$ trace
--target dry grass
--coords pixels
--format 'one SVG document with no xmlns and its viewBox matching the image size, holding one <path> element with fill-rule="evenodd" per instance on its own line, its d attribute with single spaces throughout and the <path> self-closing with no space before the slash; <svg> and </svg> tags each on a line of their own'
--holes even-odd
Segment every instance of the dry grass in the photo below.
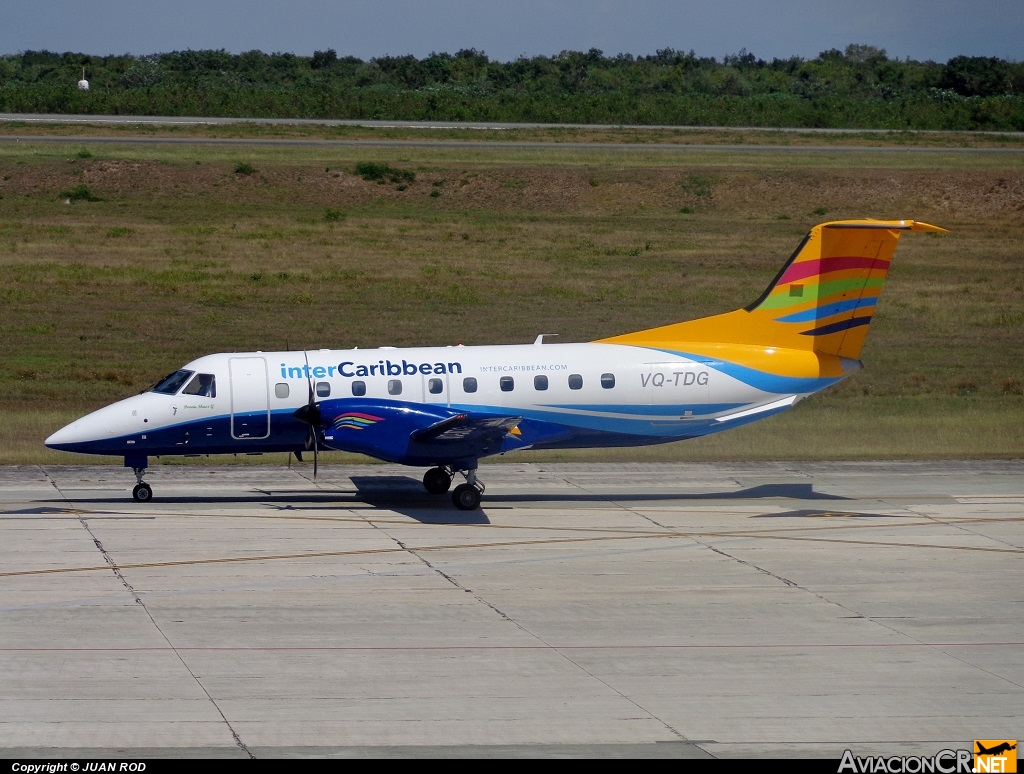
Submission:
<svg viewBox="0 0 1024 774">
<path fill-rule="evenodd" d="M 1024 284 L 1024 158 L 1020 155 L 771 153 L 581 149 L 273 147 L 123 145 L 59 146 L 22 142 L 0 157 L 0 327 L 1 462 L 48 460 L 40 441 L 66 419 L 139 390 L 189 359 L 211 351 L 425 344 L 529 342 L 540 332 L 559 332 L 561 341 L 585 340 L 735 308 L 757 296 L 811 224 L 849 217 L 907 217 L 938 223 L 954 233 L 905 238 L 865 350 L 866 371 L 792 413 L 730 434 L 656 449 L 615 452 L 616 458 L 943 457 L 1022 456 L 1024 357 L 1020 299 Z M 416 172 L 407 186 L 366 181 L 353 172 L 362 159 Z M 83 186 L 100 201 L 66 201 L 59 194 Z"/>
</svg>

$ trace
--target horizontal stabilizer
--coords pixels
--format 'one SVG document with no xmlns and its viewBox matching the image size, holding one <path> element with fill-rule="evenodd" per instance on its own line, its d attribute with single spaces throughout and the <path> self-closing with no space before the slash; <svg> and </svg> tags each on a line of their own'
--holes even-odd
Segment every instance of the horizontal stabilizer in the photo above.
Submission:
<svg viewBox="0 0 1024 774">
<path fill-rule="evenodd" d="M 750 421 L 790 408 L 797 402 L 797 395 L 792 395 L 779 400 L 766 404 L 752 408 L 716 417 L 714 421 L 719 424 L 743 420 Z"/>
</svg>

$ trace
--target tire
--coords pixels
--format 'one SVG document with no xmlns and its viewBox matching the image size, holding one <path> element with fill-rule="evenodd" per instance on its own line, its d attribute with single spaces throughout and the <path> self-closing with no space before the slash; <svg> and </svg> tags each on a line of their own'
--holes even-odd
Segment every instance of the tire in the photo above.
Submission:
<svg viewBox="0 0 1024 774">
<path fill-rule="evenodd" d="M 460 510 L 467 511 L 475 510 L 480 507 L 481 499 L 481 494 L 477 488 L 469 484 L 461 484 L 455 488 L 452 494 L 453 505 Z"/>
<path fill-rule="evenodd" d="M 448 492 L 452 482 L 452 478 L 444 468 L 436 467 L 427 471 L 423 478 L 423 484 L 426 490 L 432 494 L 442 494 Z"/>
<path fill-rule="evenodd" d="M 133 490 L 133 497 L 136 502 L 147 502 L 151 500 L 153 495 L 151 485 L 144 483 L 135 486 Z"/>
</svg>

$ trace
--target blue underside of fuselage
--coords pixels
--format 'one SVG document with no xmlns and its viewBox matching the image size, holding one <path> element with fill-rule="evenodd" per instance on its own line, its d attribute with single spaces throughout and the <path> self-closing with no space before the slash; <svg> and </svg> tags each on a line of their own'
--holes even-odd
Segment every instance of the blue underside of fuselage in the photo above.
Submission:
<svg viewBox="0 0 1024 774">
<path fill-rule="evenodd" d="M 99 455 L 146 455 L 153 456 L 231 454 L 298 451 L 303 450 L 309 437 L 309 427 L 294 418 L 291 411 L 273 413 L 267 428 L 266 414 L 248 415 L 259 419 L 265 432 L 269 430 L 266 437 L 236 438 L 232 436 L 232 417 L 228 415 L 205 418 L 139 433 L 75 443 L 53 444 L 51 448 L 65 451 Z M 239 422 L 241 415 L 235 415 L 235 423 Z"/>
<path fill-rule="evenodd" d="M 129 435 L 73 443 L 53 444 L 52 449 L 95 455 L 124 456 L 156 456 L 242 454 L 307 451 L 311 448 L 309 426 L 297 420 L 291 410 L 272 413 L 265 437 L 232 438 L 232 418 L 228 415 L 189 422 Z M 506 408 L 469 406 L 451 406 L 455 409 L 504 415 L 523 416 L 518 436 L 510 436 L 509 442 L 497 454 L 525 447 L 553 449 L 646 445 L 664 443 L 710 433 L 705 421 L 691 421 L 686 428 L 673 422 L 661 423 L 655 419 L 614 418 L 541 411 L 510 411 Z M 450 461 L 440 452 L 390 460 L 415 465 L 445 464 Z M 553 415 L 564 421 L 550 421 Z M 241 417 L 235 415 L 236 426 Z"/>
</svg>

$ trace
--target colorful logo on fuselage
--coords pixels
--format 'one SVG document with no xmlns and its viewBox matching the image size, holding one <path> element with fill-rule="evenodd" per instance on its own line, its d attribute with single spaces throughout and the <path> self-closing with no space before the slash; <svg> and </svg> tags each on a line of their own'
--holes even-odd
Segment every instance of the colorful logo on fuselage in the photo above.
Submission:
<svg viewBox="0 0 1024 774">
<path fill-rule="evenodd" d="M 336 430 L 343 429 L 362 430 L 377 423 L 384 420 L 384 418 L 357 412 L 349 412 L 334 419 L 330 428 Z"/>
</svg>

